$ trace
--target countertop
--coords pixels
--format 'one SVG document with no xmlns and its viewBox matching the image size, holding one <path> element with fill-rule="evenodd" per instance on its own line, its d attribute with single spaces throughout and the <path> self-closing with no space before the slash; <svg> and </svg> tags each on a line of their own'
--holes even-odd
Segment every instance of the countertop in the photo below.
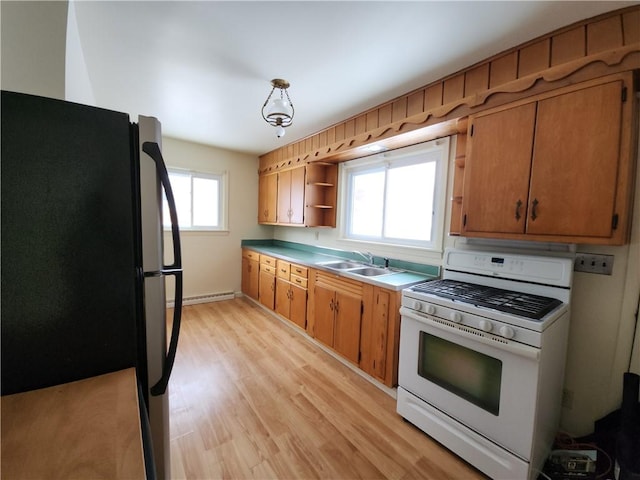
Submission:
<svg viewBox="0 0 640 480">
<path fill-rule="evenodd" d="M 305 246 L 307 248 L 297 248 L 290 246 L 283 242 L 271 244 L 267 243 L 262 244 L 256 241 L 244 242 L 242 247 L 304 266 L 321 270 L 391 290 L 397 291 L 412 285 L 437 278 L 439 271 L 438 267 L 425 266 L 426 269 L 431 269 L 432 273 L 409 271 L 392 266 L 393 273 L 377 276 L 364 276 L 325 267 L 322 263 L 334 260 L 343 260 L 347 259 L 365 263 L 364 258 L 360 259 L 353 257 L 352 252 L 344 252 L 345 256 L 340 256 L 337 250 L 334 255 L 327 253 L 327 249 L 316 248 Z"/>
<path fill-rule="evenodd" d="M 2 424 L 1 429 L 1 450 L 2 478 L 19 479 L 65 479 L 69 478 L 104 479 L 146 479 L 143 451 L 135 369 L 131 368 L 74 382 L 1 397 Z"/>
</svg>

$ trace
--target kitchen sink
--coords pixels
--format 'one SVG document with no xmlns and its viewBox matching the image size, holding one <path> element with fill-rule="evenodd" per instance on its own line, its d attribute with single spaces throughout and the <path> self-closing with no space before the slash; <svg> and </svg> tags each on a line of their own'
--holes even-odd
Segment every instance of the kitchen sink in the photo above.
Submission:
<svg viewBox="0 0 640 480">
<path fill-rule="evenodd" d="M 332 261 L 324 263 L 317 264 L 325 267 L 334 269 L 343 270 L 351 269 L 364 266 L 364 264 L 356 262 L 344 261 Z"/>
<path fill-rule="evenodd" d="M 378 276 L 388 274 L 393 272 L 388 269 L 384 268 L 372 267 L 364 267 L 366 268 L 361 268 L 349 270 L 349 273 L 368 277 L 373 276 Z"/>
</svg>

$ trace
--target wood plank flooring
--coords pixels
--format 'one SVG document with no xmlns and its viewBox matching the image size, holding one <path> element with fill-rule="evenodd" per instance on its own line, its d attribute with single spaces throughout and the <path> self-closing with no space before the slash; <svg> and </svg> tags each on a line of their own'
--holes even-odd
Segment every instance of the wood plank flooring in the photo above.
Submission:
<svg viewBox="0 0 640 480">
<path fill-rule="evenodd" d="M 170 384 L 170 409 L 172 478 L 208 479 L 484 479 L 483 475 L 397 415 L 393 398 L 331 356 L 291 327 L 247 299 L 237 299 L 185 307 L 178 353 Z"/>
</svg>

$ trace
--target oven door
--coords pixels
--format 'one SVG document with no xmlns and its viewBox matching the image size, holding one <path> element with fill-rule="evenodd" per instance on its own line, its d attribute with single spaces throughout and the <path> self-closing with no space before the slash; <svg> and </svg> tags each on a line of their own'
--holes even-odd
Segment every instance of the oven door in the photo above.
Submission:
<svg viewBox="0 0 640 480">
<path fill-rule="evenodd" d="M 526 461 L 531 458 L 539 366 L 539 349 L 457 325 L 446 320 L 413 311 L 402 307 L 399 370 L 399 385 L 425 402 Z"/>
</svg>

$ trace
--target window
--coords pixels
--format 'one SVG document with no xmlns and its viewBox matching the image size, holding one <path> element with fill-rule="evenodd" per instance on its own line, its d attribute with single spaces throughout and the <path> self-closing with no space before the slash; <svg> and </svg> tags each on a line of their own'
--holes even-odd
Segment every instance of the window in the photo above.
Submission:
<svg viewBox="0 0 640 480">
<path fill-rule="evenodd" d="M 449 138 L 434 141 L 348 162 L 343 165 L 341 181 L 344 186 L 343 234 L 348 239 L 437 249 L 441 247 L 445 204 L 444 199 L 447 163 L 449 152 Z"/>
<path fill-rule="evenodd" d="M 179 226 L 181 230 L 226 230 L 225 200 L 225 192 L 226 174 L 213 174 L 176 170 L 169 170 L 169 177 L 176 204 Z M 170 228 L 170 218 L 166 197 L 163 201 L 163 223 L 166 230 Z"/>
</svg>

